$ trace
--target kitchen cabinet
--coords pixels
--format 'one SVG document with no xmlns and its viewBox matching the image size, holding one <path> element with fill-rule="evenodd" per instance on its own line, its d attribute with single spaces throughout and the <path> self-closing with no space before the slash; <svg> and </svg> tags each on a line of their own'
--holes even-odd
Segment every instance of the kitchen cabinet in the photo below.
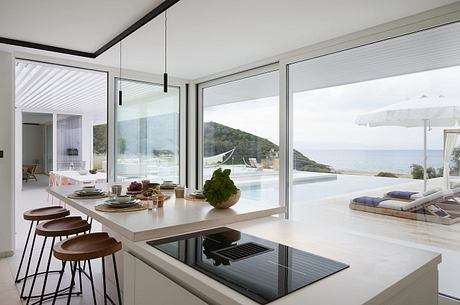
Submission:
<svg viewBox="0 0 460 305">
<path fill-rule="evenodd" d="M 124 305 L 171 305 L 176 304 L 199 305 L 207 305 L 207 303 L 168 278 L 138 258 L 126 252 L 125 251 L 124 258 L 125 267 L 124 280 Z"/>
</svg>

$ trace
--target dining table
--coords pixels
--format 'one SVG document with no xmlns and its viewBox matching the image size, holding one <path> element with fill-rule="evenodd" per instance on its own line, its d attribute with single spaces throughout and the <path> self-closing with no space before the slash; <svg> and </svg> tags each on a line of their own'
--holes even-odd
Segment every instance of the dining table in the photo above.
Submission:
<svg viewBox="0 0 460 305">
<path fill-rule="evenodd" d="M 86 174 L 81 174 L 80 171 L 74 170 L 65 170 L 63 171 L 54 171 L 52 172 L 56 177 L 58 181 L 62 181 L 62 177 L 64 177 L 68 179 L 74 184 L 81 184 L 102 182 L 106 182 L 107 178 L 107 177 L 106 173 L 102 172 L 97 172 L 94 174 L 92 174 L 87 171 Z"/>
</svg>

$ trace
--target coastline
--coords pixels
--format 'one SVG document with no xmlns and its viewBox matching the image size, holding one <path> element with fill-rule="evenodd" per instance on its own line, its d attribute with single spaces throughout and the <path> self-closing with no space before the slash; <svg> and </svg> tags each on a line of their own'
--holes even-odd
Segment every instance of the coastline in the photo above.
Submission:
<svg viewBox="0 0 460 305">
<path fill-rule="evenodd" d="M 352 175 L 363 176 L 372 176 L 377 177 L 378 172 L 372 172 L 357 170 L 343 170 L 337 169 L 336 168 L 335 173 L 340 174 Z M 412 179 L 412 177 L 410 174 L 396 173 L 391 173 L 398 177 L 399 178 L 405 178 Z"/>
</svg>

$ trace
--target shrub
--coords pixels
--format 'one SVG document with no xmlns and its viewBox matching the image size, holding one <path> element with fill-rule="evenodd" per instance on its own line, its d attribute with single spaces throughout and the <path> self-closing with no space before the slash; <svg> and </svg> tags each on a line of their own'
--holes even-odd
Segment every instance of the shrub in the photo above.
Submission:
<svg viewBox="0 0 460 305">
<path fill-rule="evenodd" d="M 411 167 L 411 174 L 414 180 L 415 179 L 423 179 L 423 166 L 422 166 L 418 164 L 412 164 Z M 443 176 L 443 168 L 438 168 L 438 169 L 431 167 L 426 168 L 427 175 L 429 179 Z"/>
<path fill-rule="evenodd" d="M 380 172 L 375 176 L 380 177 L 384 177 L 399 178 L 396 175 L 390 172 Z"/>
</svg>

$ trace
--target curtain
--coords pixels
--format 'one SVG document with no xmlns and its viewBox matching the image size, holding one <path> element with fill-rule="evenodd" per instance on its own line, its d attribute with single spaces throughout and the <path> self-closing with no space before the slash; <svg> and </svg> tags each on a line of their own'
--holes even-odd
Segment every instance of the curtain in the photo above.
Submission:
<svg viewBox="0 0 460 305">
<path fill-rule="evenodd" d="M 444 149 L 444 163 L 443 176 L 446 189 L 449 189 L 449 184 L 450 162 L 450 157 L 454 150 L 458 135 L 453 133 L 448 133 L 445 138 Z"/>
</svg>

